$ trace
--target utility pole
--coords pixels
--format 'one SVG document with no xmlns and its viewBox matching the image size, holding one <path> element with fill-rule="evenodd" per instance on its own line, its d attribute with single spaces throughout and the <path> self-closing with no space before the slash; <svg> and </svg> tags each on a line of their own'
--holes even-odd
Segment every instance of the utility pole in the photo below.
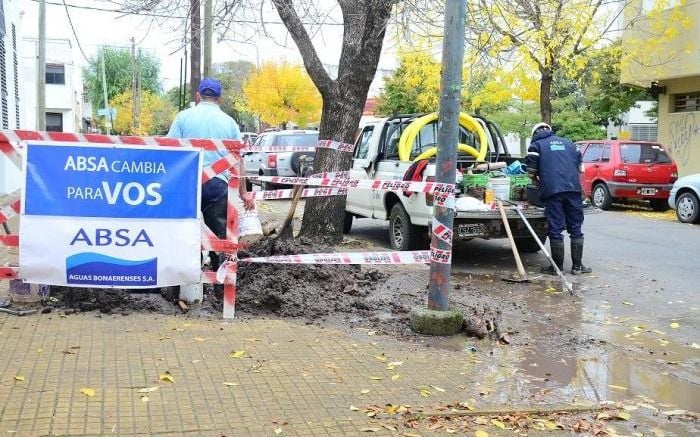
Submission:
<svg viewBox="0 0 700 437">
<path fill-rule="evenodd" d="M 39 0 L 39 38 L 37 51 L 36 106 L 36 126 L 37 130 L 42 131 L 46 130 L 45 86 L 46 80 L 46 0 Z"/>
<path fill-rule="evenodd" d="M 191 101 L 195 101 L 195 97 L 201 78 L 201 30 L 200 7 L 200 0 L 191 0 L 191 8 L 190 12 L 191 22 L 190 26 L 191 34 L 191 57 L 190 92 L 190 97 Z"/>
<path fill-rule="evenodd" d="M 107 121 L 106 125 L 107 135 L 111 135 L 112 122 L 112 118 L 111 113 L 109 109 L 108 96 L 106 77 L 105 54 L 106 54 L 105 49 L 103 46 L 101 56 L 102 78 L 103 93 L 104 103 L 104 107 L 107 113 Z"/>
<path fill-rule="evenodd" d="M 180 61 L 179 79 L 178 98 L 178 111 L 182 110 L 182 103 L 183 81 L 183 58 L 181 58 Z"/>
<path fill-rule="evenodd" d="M 142 76 L 140 66 L 138 61 L 141 59 L 141 49 L 139 49 L 137 59 L 136 57 L 137 62 L 136 79 L 137 84 L 136 89 L 137 93 L 136 104 L 136 112 L 135 127 L 140 129 L 140 123 L 142 96 Z"/>
<path fill-rule="evenodd" d="M 439 110 L 438 150 L 436 164 L 436 182 L 454 185 L 456 177 L 456 164 L 459 129 L 461 77 L 464 52 L 464 24 L 466 13 L 466 0 L 447 0 L 445 6 L 444 35 L 442 61 L 441 92 Z M 448 311 L 451 267 L 452 244 L 431 235 L 431 252 L 436 249 L 444 253 L 449 253 L 448 262 L 437 262 L 431 259 L 428 304 L 430 310 Z M 454 216 L 454 201 L 449 207 L 434 205 L 433 230 L 441 224 L 449 229 L 452 235 Z"/>
<path fill-rule="evenodd" d="M 212 11 L 212 0 L 204 0 L 204 39 L 203 62 L 203 77 L 211 77 L 212 71 L 212 56 L 213 34 Z"/>
<path fill-rule="evenodd" d="M 138 127 L 138 119 L 137 102 L 138 98 L 137 87 L 136 59 L 135 42 L 135 37 L 130 37 L 131 45 L 131 56 L 132 78 L 132 121 L 131 125 L 135 128 Z"/>
</svg>

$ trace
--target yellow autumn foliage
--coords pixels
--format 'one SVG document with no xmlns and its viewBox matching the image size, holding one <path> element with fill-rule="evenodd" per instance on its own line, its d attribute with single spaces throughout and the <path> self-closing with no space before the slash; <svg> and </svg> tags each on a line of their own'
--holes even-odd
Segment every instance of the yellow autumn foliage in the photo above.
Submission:
<svg viewBox="0 0 700 437">
<path fill-rule="evenodd" d="M 147 91 L 143 91 L 141 97 L 141 109 L 139 121 L 139 127 L 135 127 L 133 123 L 132 93 L 130 90 L 117 95 L 110 103 L 117 111 L 115 119 L 113 121 L 113 132 L 118 134 L 129 135 L 147 136 L 152 135 L 162 135 L 166 133 L 177 112 L 177 111 L 166 99 Z"/>
<path fill-rule="evenodd" d="M 322 101 L 320 94 L 303 67 L 284 62 L 279 64 L 271 63 L 266 63 L 257 71 L 252 73 L 249 78 L 243 86 L 243 90 L 246 100 L 245 107 L 251 112 L 258 115 L 261 120 L 271 125 L 278 125 L 292 122 L 300 126 L 305 126 L 320 120 Z"/>
</svg>

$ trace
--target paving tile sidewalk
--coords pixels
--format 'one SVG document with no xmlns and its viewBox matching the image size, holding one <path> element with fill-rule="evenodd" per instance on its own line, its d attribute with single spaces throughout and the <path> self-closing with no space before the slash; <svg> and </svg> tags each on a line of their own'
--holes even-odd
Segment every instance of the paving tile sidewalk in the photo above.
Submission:
<svg viewBox="0 0 700 437">
<path fill-rule="evenodd" d="M 361 411 L 350 411 L 350 404 L 362 409 L 368 404 L 419 404 L 464 401 L 479 390 L 470 377 L 486 374 L 473 367 L 489 365 L 465 362 L 465 354 L 390 341 L 382 342 L 380 337 L 354 338 L 343 332 L 277 320 L 222 321 L 148 314 L 121 316 L 86 314 L 63 316 L 55 313 L 25 317 L 0 316 L 0 435 L 32 436 L 89 435 L 275 435 L 279 427 L 282 435 L 358 435 L 372 421 Z M 429 400 L 421 397 L 419 386 L 435 386 Z M 157 386 L 145 402 L 138 389 Z M 158 378 L 169 371 L 175 383 L 169 383 Z M 92 398 L 80 392 L 83 387 L 96 390 Z M 386 370 L 391 361 L 404 362 L 393 370 Z M 231 351 L 246 351 L 240 359 L 231 357 Z"/>
</svg>

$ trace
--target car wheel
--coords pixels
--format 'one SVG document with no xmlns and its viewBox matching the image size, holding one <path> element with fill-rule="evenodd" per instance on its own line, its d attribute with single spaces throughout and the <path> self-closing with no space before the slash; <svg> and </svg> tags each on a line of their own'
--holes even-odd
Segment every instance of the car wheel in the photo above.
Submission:
<svg viewBox="0 0 700 437">
<path fill-rule="evenodd" d="M 389 220 L 389 238 L 391 246 L 394 250 L 405 251 L 420 248 L 421 246 L 426 247 L 428 242 L 427 235 L 427 230 L 425 227 L 413 225 L 410 220 L 410 218 L 401 203 L 396 203 L 392 208 Z"/>
<path fill-rule="evenodd" d="M 612 199 L 606 185 L 603 183 L 597 183 L 593 188 L 591 195 L 591 201 L 594 206 L 603 210 L 608 210 L 612 203 Z"/>
<path fill-rule="evenodd" d="M 700 202 L 697 196 L 690 192 L 685 192 L 678 197 L 676 203 L 676 213 L 679 221 L 683 223 L 700 223 Z"/>
<path fill-rule="evenodd" d="M 343 234 L 349 234 L 351 230 L 354 216 L 350 213 L 346 211 L 344 216 L 343 229 Z"/>
<path fill-rule="evenodd" d="M 653 210 L 659 212 L 664 212 L 670 209 L 667 199 L 651 199 L 650 201 L 650 205 Z"/>
</svg>

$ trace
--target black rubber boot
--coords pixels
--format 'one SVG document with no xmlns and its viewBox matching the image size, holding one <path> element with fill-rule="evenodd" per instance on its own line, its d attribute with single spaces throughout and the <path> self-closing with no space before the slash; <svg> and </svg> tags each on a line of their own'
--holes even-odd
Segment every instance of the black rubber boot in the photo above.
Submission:
<svg viewBox="0 0 700 437">
<path fill-rule="evenodd" d="M 583 237 L 571 240 L 571 250 L 572 266 L 571 273 L 575 275 L 586 273 L 591 273 L 592 269 L 583 265 L 582 262 L 584 239 Z"/>
<path fill-rule="evenodd" d="M 564 256 L 565 255 L 564 242 L 561 240 L 554 240 L 550 239 L 550 254 L 555 263 L 560 270 L 563 270 Z M 557 275 L 555 270 L 552 265 L 545 266 L 547 267 L 542 267 L 541 272 L 546 274 Z"/>
</svg>

